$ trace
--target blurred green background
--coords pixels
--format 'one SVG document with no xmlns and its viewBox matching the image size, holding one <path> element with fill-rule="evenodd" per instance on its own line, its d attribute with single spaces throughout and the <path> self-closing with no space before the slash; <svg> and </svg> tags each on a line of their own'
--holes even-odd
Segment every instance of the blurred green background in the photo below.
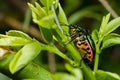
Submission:
<svg viewBox="0 0 120 80">
<path fill-rule="evenodd" d="M 103 2 L 102 4 L 100 1 L 101 0 L 59 0 L 66 14 L 69 24 L 76 24 L 85 26 L 90 32 L 94 29 L 98 29 L 101 23 L 102 17 L 107 14 L 109 13 L 109 12 L 103 4 L 105 3 L 104 1 L 107 1 L 109 5 L 115 12 L 119 17 L 120 13 L 120 5 L 119 7 L 120 0 L 103 0 Z M 19 30 L 23 31 L 27 33 L 31 36 L 34 37 L 40 41 L 43 42 L 40 34 L 37 25 L 33 23 L 31 18 L 31 14 L 29 14 L 27 12 L 29 12 L 27 4 L 27 2 L 33 2 L 34 0 L 33 1 L 27 0 L 0 0 L 0 33 L 4 34 L 7 31 L 13 29 Z M 102 51 L 102 54 L 100 55 L 99 68 L 99 69 L 103 69 L 103 70 L 112 72 L 117 73 L 120 75 L 120 45 L 115 45 L 117 46 L 113 46 Z M 59 57 L 57 56 L 55 56 L 56 64 L 60 66 L 55 67 L 57 68 L 52 70 L 63 71 L 64 71 L 64 66 L 59 64 L 63 64 L 64 61 Z M 44 63 L 47 69 L 49 67 L 47 66 L 46 66 L 49 61 L 49 58 L 47 61 L 48 55 L 43 53 L 47 53 L 48 52 L 44 52 L 39 56 L 42 56 L 40 60 L 41 61 L 40 63 L 44 65 Z M 4 80 L 8 80 L 9 79 L 2 75 L 0 75 L 0 79 Z M 118 28 L 115 32 L 120 34 L 120 28 Z M 28 24 L 25 25 L 25 22 L 27 18 Z M 26 13 L 27 14 L 29 15 L 27 16 L 25 20 Z M 115 17 L 111 16 L 111 19 Z M 36 60 L 38 59 L 40 58 L 36 58 Z"/>
</svg>

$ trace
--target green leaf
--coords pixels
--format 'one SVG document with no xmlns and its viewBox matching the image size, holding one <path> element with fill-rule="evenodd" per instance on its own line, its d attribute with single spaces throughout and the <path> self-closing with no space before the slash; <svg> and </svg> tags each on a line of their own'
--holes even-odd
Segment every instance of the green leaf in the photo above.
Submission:
<svg viewBox="0 0 120 80">
<path fill-rule="evenodd" d="M 32 17 L 34 13 L 34 18 L 36 19 L 38 16 L 41 16 L 41 15 L 39 15 L 39 12 L 38 9 L 35 7 L 32 4 L 28 3 L 28 5 L 32 11 Z M 36 15 L 36 18 L 35 18 L 35 15 Z M 40 14 L 41 14 L 41 13 Z"/>
<path fill-rule="evenodd" d="M 40 1 L 44 6 L 45 7 L 47 8 L 47 13 L 51 7 L 52 4 L 54 0 L 40 0 Z"/>
<path fill-rule="evenodd" d="M 98 35 L 98 30 L 96 28 L 94 31 L 93 29 L 92 35 L 91 35 L 93 40 L 95 44 L 97 43 L 99 38 Z"/>
<path fill-rule="evenodd" d="M 49 15 L 46 16 L 38 20 L 34 21 L 35 22 L 41 27 L 43 27 L 49 29 L 51 28 L 54 23 L 54 17 L 53 12 L 50 12 Z"/>
<path fill-rule="evenodd" d="M 14 80 L 20 80 L 24 79 L 29 80 L 53 80 L 53 76 L 52 73 L 51 73 L 39 65 L 32 62 L 29 62 L 27 65 L 18 72 L 14 74 Z M 13 75 L 9 72 L 9 65 L 10 61 L 14 58 L 15 54 L 15 52 L 11 52 L 13 53 L 7 55 L 3 58 L 0 58 L 0 72 L 5 74 L 7 74 L 5 75 L 9 77 Z M 0 80 L 2 80 L 1 77 Z"/>
<path fill-rule="evenodd" d="M 29 63 L 29 64 L 19 71 L 19 75 L 16 76 L 20 77 L 20 79 L 21 80 L 21 77 L 23 79 L 25 79 L 28 80 L 26 79 L 30 80 L 28 79 L 33 80 L 53 80 L 53 76 L 52 73 L 49 72 L 45 69 L 39 65 L 36 64 L 32 62 Z M 18 80 L 18 79 L 19 78 L 15 79 Z"/>
<path fill-rule="evenodd" d="M 54 7 L 56 10 L 58 8 L 59 0 L 54 0 L 53 4 L 51 4 L 55 6 Z"/>
<path fill-rule="evenodd" d="M 120 80 L 120 76 L 114 73 L 102 71 L 103 70 L 99 70 L 95 73 L 96 79 L 97 80 L 102 80 L 100 79 L 105 80 Z"/>
<path fill-rule="evenodd" d="M 42 27 L 40 27 L 42 38 L 43 38 L 45 42 L 50 43 L 53 41 L 53 37 L 51 31 L 51 29 L 47 29 Z"/>
<path fill-rule="evenodd" d="M 36 2 L 35 3 L 36 9 L 38 10 L 39 16 L 39 17 L 43 17 L 47 15 L 46 11 L 40 6 L 41 5 Z"/>
<path fill-rule="evenodd" d="M 68 22 L 65 14 L 60 4 L 58 4 L 59 6 L 59 11 L 58 16 L 60 23 L 64 24 L 68 24 Z"/>
<path fill-rule="evenodd" d="M 6 36 L 9 38 L 1 38 L 0 41 L 0 46 L 22 46 L 31 42 L 31 41 L 28 40 L 20 37 L 14 37 L 10 36 L 12 37 L 8 36 L 10 37 Z"/>
<path fill-rule="evenodd" d="M 105 36 L 110 33 L 116 29 L 120 26 L 120 17 L 119 17 L 117 18 L 116 18 L 109 22 L 106 26 L 106 28 L 105 28 L 103 33 L 101 33 Z"/>
<path fill-rule="evenodd" d="M 13 36 L 11 36 L 0 34 L 0 39 L 3 38 L 11 38 Z"/>
<path fill-rule="evenodd" d="M 25 45 L 23 48 L 18 51 L 13 59 L 10 63 L 9 68 L 11 72 L 11 73 L 15 73 L 16 72 L 22 68 L 35 58 L 40 52 L 42 47 L 41 46 L 36 40 L 35 42 Z"/>
<path fill-rule="evenodd" d="M 102 49 L 107 48 L 111 46 L 113 46 L 117 44 L 120 44 L 120 35 L 115 33 L 110 33 L 112 34 L 108 34 L 108 35 L 104 37 L 103 42 Z"/>
<path fill-rule="evenodd" d="M 11 30 L 7 32 L 6 35 L 11 36 L 20 37 L 28 40 L 32 40 L 32 38 L 28 35 L 20 31 L 15 30 Z"/>
<path fill-rule="evenodd" d="M 43 17 L 47 15 L 46 11 L 36 2 L 35 1 L 35 6 L 36 6 L 35 8 L 32 4 L 28 3 L 28 5 L 32 11 L 32 15 L 34 18 L 34 19 L 38 19 Z M 35 17 L 36 14 L 36 18 Z"/>
<path fill-rule="evenodd" d="M 104 31 L 105 30 L 109 20 L 110 16 L 110 14 L 107 14 L 107 15 L 103 17 L 102 21 L 99 32 L 100 35 L 103 35 Z"/>
</svg>

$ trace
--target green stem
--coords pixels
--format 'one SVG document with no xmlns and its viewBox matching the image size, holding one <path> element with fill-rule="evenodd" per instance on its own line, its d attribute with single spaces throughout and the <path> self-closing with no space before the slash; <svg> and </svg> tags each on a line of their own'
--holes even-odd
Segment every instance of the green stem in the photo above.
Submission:
<svg viewBox="0 0 120 80">
<path fill-rule="evenodd" d="M 53 2 L 52 7 L 51 6 L 53 13 L 54 11 L 54 18 L 58 27 L 62 34 L 63 34 L 63 31 L 60 25 L 60 23 L 56 13 L 55 10 L 54 6 L 55 2 Z"/>
<path fill-rule="evenodd" d="M 96 80 L 94 75 L 92 71 L 88 66 L 83 63 L 82 64 L 82 68 L 81 69 L 83 72 L 85 79 L 85 80 L 89 80 L 87 79 L 92 80 Z"/>
<path fill-rule="evenodd" d="M 99 55 L 101 52 L 100 46 L 101 44 L 102 38 L 100 38 L 100 39 L 96 45 L 96 51 L 95 58 L 94 71 L 95 73 L 98 69 L 98 65 L 99 61 Z"/>
<path fill-rule="evenodd" d="M 26 13 L 23 25 L 23 30 L 26 32 L 28 29 L 30 24 L 31 16 L 31 12 L 29 8 Z"/>
<path fill-rule="evenodd" d="M 95 59 L 94 70 L 95 73 L 98 69 L 99 58 L 99 54 L 96 54 Z"/>
<path fill-rule="evenodd" d="M 23 24 L 23 31 L 25 31 L 25 33 L 28 29 L 30 24 L 31 16 L 31 10 L 29 9 L 27 9 L 27 11 L 25 15 L 25 18 Z M 33 3 L 37 0 L 32 0 L 29 2 Z"/>
</svg>

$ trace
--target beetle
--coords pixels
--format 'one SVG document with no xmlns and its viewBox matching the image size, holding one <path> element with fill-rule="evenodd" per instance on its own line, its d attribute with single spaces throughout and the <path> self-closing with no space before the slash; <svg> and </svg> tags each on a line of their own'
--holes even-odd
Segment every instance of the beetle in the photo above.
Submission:
<svg viewBox="0 0 120 80">
<path fill-rule="evenodd" d="M 87 30 L 77 25 L 69 25 L 69 31 L 71 39 L 68 43 L 72 41 L 73 41 L 75 45 L 78 49 L 81 55 L 82 59 L 86 62 L 90 64 L 93 62 L 94 54 L 94 50 L 92 46 L 93 46 L 93 41 L 91 37 L 88 33 Z"/>
</svg>

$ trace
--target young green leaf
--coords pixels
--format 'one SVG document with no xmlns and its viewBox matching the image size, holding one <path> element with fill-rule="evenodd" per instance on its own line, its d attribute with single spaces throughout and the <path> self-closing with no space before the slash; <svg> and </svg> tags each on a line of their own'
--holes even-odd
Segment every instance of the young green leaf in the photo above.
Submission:
<svg viewBox="0 0 120 80">
<path fill-rule="evenodd" d="M 28 5 L 32 11 L 32 16 L 35 17 L 36 14 L 36 18 L 33 19 L 38 19 L 41 18 L 47 15 L 46 11 L 37 2 L 35 2 L 35 6 L 33 6 L 32 4 L 28 3 Z M 36 7 L 35 7 L 36 6 Z"/>
<path fill-rule="evenodd" d="M 116 29 L 120 26 L 120 17 L 119 17 L 117 18 L 116 18 L 109 22 L 106 26 L 106 28 L 105 28 L 103 33 L 101 33 L 105 36 L 110 33 Z"/>
<path fill-rule="evenodd" d="M 102 80 L 100 79 L 105 80 L 120 80 L 120 76 L 114 73 L 102 71 L 103 70 L 99 70 L 95 73 L 96 79 L 97 80 Z"/>
<path fill-rule="evenodd" d="M 31 42 L 31 41 L 28 40 L 20 37 L 12 37 L 12 36 L 8 38 L 1 38 L 0 41 L 0 46 L 22 46 L 27 44 Z"/>
<path fill-rule="evenodd" d="M 52 4 L 54 0 L 40 0 L 40 1 L 44 6 L 45 7 L 47 8 L 47 13 L 51 7 Z"/>
<path fill-rule="evenodd" d="M 109 20 L 110 16 L 110 14 L 107 14 L 107 15 L 103 17 L 102 22 L 100 27 L 99 34 L 102 36 L 104 32 L 104 30 L 105 30 Z"/>
<path fill-rule="evenodd" d="M 10 69 L 11 73 L 15 73 L 16 72 L 22 68 L 35 58 L 40 52 L 42 47 L 36 40 L 35 42 L 33 42 L 24 46 L 23 48 L 18 51 L 13 59 L 10 63 L 9 68 Z"/>
<path fill-rule="evenodd" d="M 3 38 L 10 38 L 12 37 L 7 35 L 1 34 L 0 35 L 0 39 Z"/>
<path fill-rule="evenodd" d="M 49 15 L 46 16 L 36 21 L 36 22 L 40 27 L 44 27 L 45 28 L 50 29 L 54 23 L 54 16 L 52 12 L 50 12 Z"/>
<path fill-rule="evenodd" d="M 28 40 L 32 40 L 32 38 L 28 35 L 20 31 L 15 30 L 11 30 L 7 32 L 6 35 L 11 36 L 20 37 Z"/>
<path fill-rule="evenodd" d="M 92 33 L 92 35 L 91 35 L 94 42 L 96 44 L 99 38 L 98 35 L 98 30 L 95 29 Z"/>
<path fill-rule="evenodd" d="M 102 49 L 107 48 L 114 45 L 119 44 L 120 44 L 120 35 L 115 33 L 110 33 L 112 34 L 108 34 L 108 35 L 104 37 L 103 42 Z"/>
<path fill-rule="evenodd" d="M 35 3 L 36 8 L 39 12 L 40 16 L 39 17 L 41 16 L 42 17 L 46 16 L 47 14 L 45 10 L 43 10 L 45 9 L 41 7 L 40 4 L 39 5 L 36 1 Z"/>
<path fill-rule="evenodd" d="M 35 8 L 32 4 L 28 3 L 28 5 L 32 11 L 32 15 L 34 12 L 34 17 L 35 15 L 37 16 L 39 16 L 37 15 L 42 16 L 40 15 L 39 14 L 39 12 L 36 7 Z M 37 17 L 36 17 L 36 18 L 37 18 Z"/>
<path fill-rule="evenodd" d="M 59 9 L 58 16 L 60 23 L 64 24 L 68 24 L 68 22 L 65 14 L 60 4 L 57 5 L 59 5 Z"/>
</svg>

